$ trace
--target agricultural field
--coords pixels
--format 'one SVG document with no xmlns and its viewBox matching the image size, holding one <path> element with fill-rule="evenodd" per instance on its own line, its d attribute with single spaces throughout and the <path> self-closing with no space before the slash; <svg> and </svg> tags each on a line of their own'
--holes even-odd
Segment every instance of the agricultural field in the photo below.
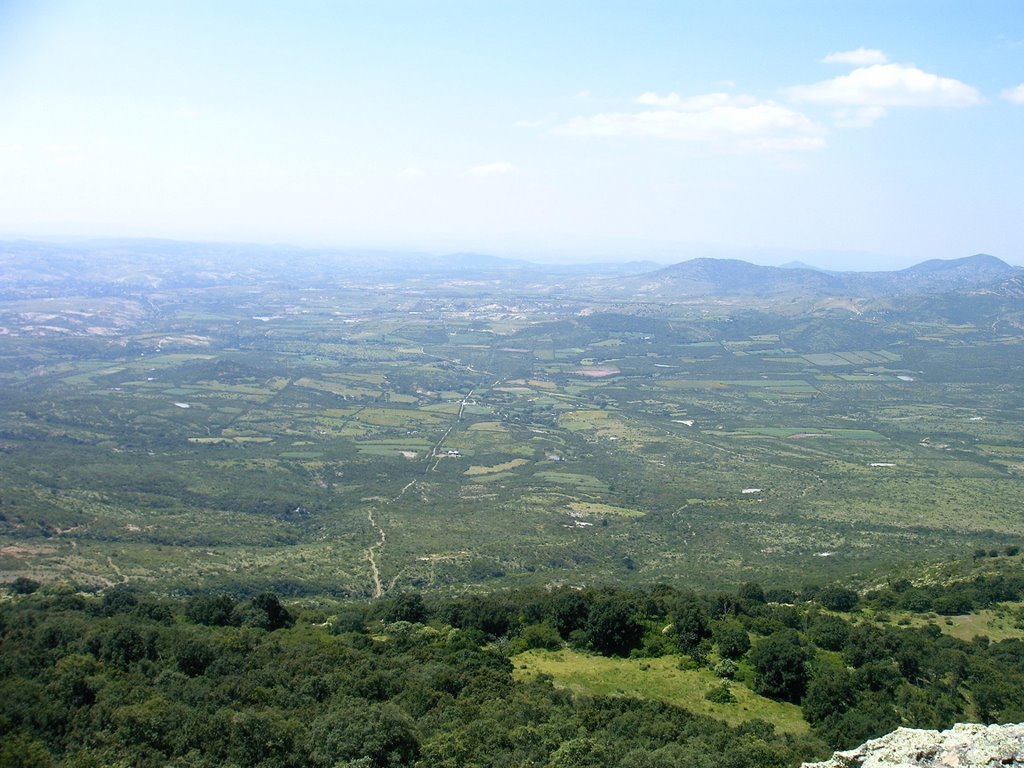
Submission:
<svg viewBox="0 0 1024 768">
<path fill-rule="evenodd" d="M 199 287 L 120 298 L 86 299 L 73 295 L 0 302 L 0 571 L 2 578 L 65 579 L 93 590 L 121 582 L 161 584 L 173 591 L 212 589 L 372 597 L 411 587 L 448 591 L 518 584 L 669 583 L 718 588 L 758 579 L 777 584 L 823 583 L 1024 541 L 1024 335 L 973 323 L 916 322 L 890 314 L 758 308 L 722 301 L 633 304 L 517 288 L 453 286 L 412 278 L 391 283 L 349 281 L 309 290 L 274 284 L 244 289 Z"/>
</svg>

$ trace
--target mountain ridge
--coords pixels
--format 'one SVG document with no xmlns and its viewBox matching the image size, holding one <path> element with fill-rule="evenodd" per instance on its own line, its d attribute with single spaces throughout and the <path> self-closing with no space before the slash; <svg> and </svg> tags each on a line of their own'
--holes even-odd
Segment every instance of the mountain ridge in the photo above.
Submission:
<svg viewBox="0 0 1024 768">
<path fill-rule="evenodd" d="M 639 277 L 645 281 L 643 291 L 664 296 L 675 294 L 691 296 L 732 295 L 754 294 L 762 296 L 793 297 L 859 296 L 878 297 L 978 288 L 1024 272 L 1022 268 L 1013 266 L 986 253 L 951 260 L 932 259 L 901 270 L 862 272 L 829 272 L 796 265 L 777 267 L 755 265 L 741 260 L 697 258 L 675 264 Z"/>
<path fill-rule="evenodd" d="M 271 280 L 294 287 L 316 287 L 333 281 L 414 280 L 431 276 L 444 280 L 486 280 L 493 286 L 516 287 L 520 281 L 532 291 L 559 291 L 605 298 L 673 301 L 713 297 L 755 297 L 760 300 L 806 300 L 898 297 L 991 289 L 997 295 L 1016 296 L 1020 287 L 1001 283 L 1024 274 L 1024 268 L 1012 266 L 993 255 L 977 254 L 957 259 L 931 259 L 898 271 L 829 271 L 794 262 L 781 266 L 764 266 L 733 258 L 701 257 L 662 267 L 647 262 L 547 264 L 470 252 L 434 254 L 361 249 L 320 249 L 278 245 L 126 239 L 104 239 L 76 243 L 21 240 L 0 242 L 0 289 L 10 297 L 33 295 L 138 291 Z"/>
</svg>

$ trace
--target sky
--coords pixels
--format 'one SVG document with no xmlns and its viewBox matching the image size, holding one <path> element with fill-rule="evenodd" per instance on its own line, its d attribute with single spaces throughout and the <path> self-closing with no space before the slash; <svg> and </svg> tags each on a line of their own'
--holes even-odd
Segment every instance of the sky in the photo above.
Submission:
<svg viewBox="0 0 1024 768">
<path fill-rule="evenodd" d="M 125 0 L 0 0 L 0 237 L 151 237 L 443 252 L 472 251 L 556 261 L 636 260 L 677 261 L 698 256 L 737 257 L 766 264 L 800 260 L 822 267 L 879 269 L 984 252 L 1024 264 L 1024 1 L 1012 0 L 674 2 L 573 0 L 354 0 L 269 2 Z"/>
</svg>

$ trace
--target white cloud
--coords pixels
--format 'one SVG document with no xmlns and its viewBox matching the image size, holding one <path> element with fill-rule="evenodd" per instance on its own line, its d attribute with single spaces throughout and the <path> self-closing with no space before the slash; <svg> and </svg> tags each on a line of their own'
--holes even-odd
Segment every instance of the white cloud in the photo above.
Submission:
<svg viewBox="0 0 1024 768">
<path fill-rule="evenodd" d="M 1023 83 L 1015 87 L 1006 89 L 1001 94 L 1002 98 L 1013 103 L 1024 105 L 1024 83 Z"/>
<path fill-rule="evenodd" d="M 632 112 L 606 113 L 577 117 L 554 129 L 557 133 L 573 136 L 651 138 L 716 144 L 722 148 L 756 151 L 804 150 L 824 147 L 824 130 L 805 115 L 775 102 L 757 100 L 751 97 L 714 93 L 685 98 L 673 93 L 666 96 L 646 92 L 635 100 L 641 105 L 655 108 Z"/>
<path fill-rule="evenodd" d="M 883 108 L 888 107 L 964 107 L 980 104 L 983 100 L 976 89 L 960 81 L 925 72 L 915 66 L 900 64 L 878 64 L 853 70 L 850 74 L 808 85 L 791 87 L 786 90 L 789 97 L 796 102 L 808 102 L 849 107 Z"/>
<path fill-rule="evenodd" d="M 515 170 L 515 166 L 510 163 L 502 161 L 498 161 L 490 163 L 475 166 L 470 169 L 470 173 L 476 176 L 493 176 L 506 174 Z"/>
<path fill-rule="evenodd" d="M 868 106 L 853 108 L 843 108 L 836 110 L 833 114 L 834 122 L 838 127 L 849 128 L 856 128 L 867 127 L 887 114 L 887 108 L 879 106 Z"/>
<path fill-rule="evenodd" d="M 675 107 L 681 102 L 681 98 L 674 92 L 662 97 L 652 92 L 646 92 L 635 99 L 636 103 L 643 105 L 666 107 Z"/>
<path fill-rule="evenodd" d="M 407 166 L 400 174 L 403 179 L 410 181 L 417 181 L 425 178 L 426 174 L 421 168 L 414 166 Z"/>
<path fill-rule="evenodd" d="M 544 120 L 529 120 L 523 119 L 515 122 L 515 127 L 522 128 L 531 128 L 529 129 L 540 127 L 544 124 Z"/>
<path fill-rule="evenodd" d="M 822 59 L 823 63 L 834 63 L 849 64 L 858 66 L 862 66 L 878 64 L 884 64 L 888 62 L 888 57 L 883 51 L 876 49 L 867 49 L 862 46 L 854 50 L 830 53 Z"/>
<path fill-rule="evenodd" d="M 653 106 L 688 111 L 699 111 L 721 106 L 735 105 L 748 106 L 753 106 L 757 101 L 751 97 L 745 96 L 734 97 L 726 93 L 713 93 L 684 98 L 673 92 L 663 97 L 651 92 L 646 92 L 635 99 L 636 103 L 647 106 Z"/>
</svg>

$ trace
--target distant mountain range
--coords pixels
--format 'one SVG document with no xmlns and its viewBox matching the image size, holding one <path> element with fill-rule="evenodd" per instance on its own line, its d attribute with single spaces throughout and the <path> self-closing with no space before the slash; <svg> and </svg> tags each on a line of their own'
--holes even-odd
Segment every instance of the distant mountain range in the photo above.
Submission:
<svg viewBox="0 0 1024 768">
<path fill-rule="evenodd" d="M 843 296 L 872 297 L 938 293 L 979 288 L 1024 273 L 1024 269 L 1012 266 L 991 255 L 979 254 L 954 260 L 929 260 L 902 270 L 869 272 L 827 272 L 796 263 L 780 267 L 760 266 L 737 260 L 699 258 L 673 265 L 635 278 L 637 290 L 645 295 L 663 297 L 682 297 L 755 295 L 765 297 L 810 297 Z"/>
<path fill-rule="evenodd" d="M 437 255 L 407 252 L 299 248 L 291 246 L 116 239 L 69 243 L 22 241 L 0 242 L 0 298 L 26 298 L 53 295 L 106 295 L 225 285 L 273 284 L 299 288 L 344 283 L 406 283 L 417 280 L 423 286 L 465 285 L 467 281 L 480 281 L 480 290 L 500 290 L 614 300 L 675 300 L 708 297 L 749 297 L 771 301 L 825 299 L 833 297 L 872 299 L 987 289 L 990 296 L 1019 297 L 1024 270 L 990 255 L 981 254 L 953 260 L 929 260 L 903 270 L 871 272 L 833 272 L 794 262 L 778 267 L 761 266 L 734 259 L 697 258 L 664 268 L 650 262 L 550 265 L 475 253 Z"/>
</svg>

